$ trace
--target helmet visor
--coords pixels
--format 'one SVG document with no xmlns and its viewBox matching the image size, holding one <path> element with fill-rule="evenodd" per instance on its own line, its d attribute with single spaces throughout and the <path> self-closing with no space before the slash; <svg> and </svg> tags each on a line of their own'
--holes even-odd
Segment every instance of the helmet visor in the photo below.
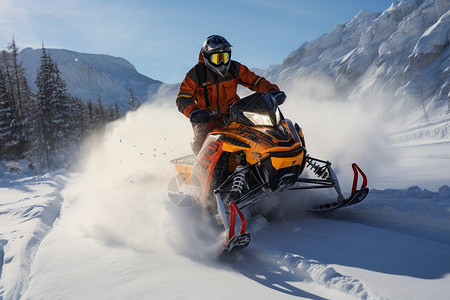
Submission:
<svg viewBox="0 0 450 300">
<path fill-rule="evenodd" d="M 226 64 L 229 60 L 230 59 L 230 55 L 228 52 L 224 52 L 222 53 L 217 53 L 211 54 L 210 58 L 210 62 L 215 65 L 219 65 L 222 62 Z"/>
</svg>

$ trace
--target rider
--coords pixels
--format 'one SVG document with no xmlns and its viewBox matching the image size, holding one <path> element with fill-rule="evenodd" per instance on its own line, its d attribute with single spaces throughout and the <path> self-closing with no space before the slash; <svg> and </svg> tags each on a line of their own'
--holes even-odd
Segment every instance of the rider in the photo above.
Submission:
<svg viewBox="0 0 450 300">
<path fill-rule="evenodd" d="M 245 66 L 236 61 L 231 60 L 231 44 L 223 37 L 219 35 L 211 35 L 205 41 L 199 55 L 199 61 L 186 75 L 180 86 L 176 101 L 177 106 L 179 111 L 189 118 L 193 128 L 194 134 L 194 141 L 192 147 L 195 154 L 199 152 L 204 141 L 208 133 L 214 129 L 223 126 L 224 122 L 228 120 L 230 112 L 229 109 L 232 104 L 240 98 L 237 94 L 237 85 L 240 84 L 254 91 L 271 93 L 274 97 L 279 105 L 283 103 L 286 97 L 285 93 L 279 90 L 278 86 L 259 76 L 252 72 Z M 213 114 L 210 112 L 217 112 Z"/>
</svg>

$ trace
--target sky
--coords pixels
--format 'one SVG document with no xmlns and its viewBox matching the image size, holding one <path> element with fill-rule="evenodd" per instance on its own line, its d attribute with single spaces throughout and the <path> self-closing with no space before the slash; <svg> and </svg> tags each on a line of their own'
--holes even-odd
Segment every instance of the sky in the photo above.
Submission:
<svg viewBox="0 0 450 300">
<path fill-rule="evenodd" d="M 0 0 L 0 49 L 5 49 L 13 38 L 20 50 L 29 47 L 39 49 L 44 44 L 46 48 L 66 49 L 83 53 L 104 54 L 124 58 L 133 64 L 137 71 L 148 77 L 168 83 L 179 83 L 191 67 L 197 63 L 199 51 L 206 37 L 212 34 L 222 35 L 233 45 L 232 58 L 252 68 L 265 69 L 271 65 L 281 64 L 286 57 L 303 43 L 314 39 L 332 30 L 335 25 L 350 21 L 361 9 L 380 13 L 391 5 L 392 0 L 278 0 L 229 0 L 225 1 L 143 0 L 38 0 Z"/>
</svg>

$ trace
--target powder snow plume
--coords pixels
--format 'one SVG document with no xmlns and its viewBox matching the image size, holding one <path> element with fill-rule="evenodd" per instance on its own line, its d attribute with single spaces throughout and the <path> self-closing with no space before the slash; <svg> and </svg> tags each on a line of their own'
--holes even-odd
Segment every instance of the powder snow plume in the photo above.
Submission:
<svg viewBox="0 0 450 300">
<path fill-rule="evenodd" d="M 176 106 L 152 105 L 143 105 L 137 111 L 129 113 L 123 118 L 109 125 L 103 136 L 94 139 L 89 145 L 83 160 L 82 172 L 71 181 L 64 192 L 64 197 L 74 204 L 73 217 L 75 223 L 84 233 L 100 239 L 109 244 L 134 248 L 143 251 L 171 251 L 182 252 L 188 255 L 196 255 L 197 250 L 192 245 L 198 244 L 197 238 L 206 239 L 204 251 L 213 253 L 218 233 L 201 228 L 200 223 L 205 222 L 197 218 L 207 218 L 192 208 L 179 211 L 173 207 L 167 196 L 167 185 L 171 177 L 175 176 L 175 170 L 169 160 L 191 153 L 190 146 L 192 131 L 189 121 L 177 111 Z M 173 99 L 167 99 L 166 103 L 173 103 Z"/>
<path fill-rule="evenodd" d="M 305 78 L 290 85 L 286 88 L 288 98 L 282 108 L 285 117 L 299 124 L 305 136 L 307 150 L 310 156 L 330 161 L 339 178 L 344 192 L 351 186 L 352 176 L 351 163 L 356 162 L 370 178 L 381 171 L 385 165 L 392 162 L 394 150 L 384 127 L 384 123 L 376 113 L 376 109 L 368 109 L 358 102 L 350 102 L 340 96 L 338 91 L 334 89 L 334 85 L 324 78 Z"/>
<path fill-rule="evenodd" d="M 350 102 L 342 98 L 334 88 L 334 84 L 325 77 L 318 76 L 313 78 L 305 77 L 300 80 L 296 80 L 281 87 L 287 93 L 287 99 L 281 107 L 284 117 L 299 124 L 305 137 L 307 153 L 312 157 L 331 162 L 340 184 L 344 196 L 349 197 L 353 180 L 353 172 L 351 166 L 353 162 L 357 163 L 367 175 L 370 189 L 372 184 L 376 184 L 376 178 L 380 176 L 387 164 L 392 163 L 395 156 L 395 151 L 383 127 L 384 123 L 380 121 L 376 110 L 369 110 L 357 102 Z M 274 196 L 277 200 L 277 206 L 268 206 L 273 210 L 269 212 L 263 207 L 262 212 L 280 218 L 290 215 L 301 213 L 320 203 L 327 203 L 336 197 L 335 191 L 331 189 L 316 190 L 318 189 L 284 193 Z M 304 176 L 308 176 L 308 172 L 304 171 Z M 358 183 L 361 184 L 361 176 Z M 269 202 L 274 200 L 268 198 Z"/>
</svg>

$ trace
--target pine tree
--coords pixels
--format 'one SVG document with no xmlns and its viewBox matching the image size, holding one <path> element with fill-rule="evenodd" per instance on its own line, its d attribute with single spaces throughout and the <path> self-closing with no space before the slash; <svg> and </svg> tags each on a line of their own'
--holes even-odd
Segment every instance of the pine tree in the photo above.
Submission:
<svg viewBox="0 0 450 300">
<path fill-rule="evenodd" d="M 114 106 L 111 106 L 108 110 L 108 122 L 112 122 L 120 118 L 120 109 L 117 103 L 117 101 Z"/>
<path fill-rule="evenodd" d="M 76 139 L 77 143 L 81 142 L 84 137 L 86 137 L 89 131 L 89 123 L 88 112 L 86 104 L 80 99 L 73 96 L 71 100 L 72 104 L 71 108 L 72 106 L 71 112 L 72 116 L 71 118 L 73 123 L 71 127 L 73 127 L 76 134 Z"/>
<path fill-rule="evenodd" d="M 37 72 L 36 83 L 38 91 L 36 96 L 39 108 L 39 120 L 40 136 L 38 149 L 41 157 L 45 157 L 45 163 L 49 169 L 55 164 L 59 165 L 67 161 L 66 152 L 69 146 L 78 139 L 78 135 L 76 131 L 76 123 L 73 117 L 75 107 L 67 90 L 65 83 L 61 77 L 60 72 L 56 64 L 51 58 L 43 45 L 42 49 L 41 64 Z"/>
<path fill-rule="evenodd" d="M 67 163 L 73 153 L 66 151 L 70 148 L 74 149 L 83 139 L 95 131 L 103 128 L 107 123 L 120 118 L 120 110 L 117 102 L 114 107 L 105 108 L 100 97 L 95 105 L 89 101 L 85 104 L 81 99 L 71 97 L 57 65 L 43 45 L 42 54 L 36 78 L 37 91 L 36 96 L 31 92 L 25 78 L 25 71 L 18 59 L 19 51 L 14 40 L 8 45 L 7 50 L 0 51 L 0 159 L 11 159 L 26 158 L 42 169 L 56 166 L 60 167 Z"/>
<path fill-rule="evenodd" d="M 26 81 L 23 68 L 18 61 L 18 49 L 14 40 L 8 46 L 8 51 L 3 50 L 0 57 L 1 88 L 1 99 L 2 123 L 1 127 L 3 144 L 0 152 L 6 159 L 12 159 L 23 158 L 33 139 L 33 133 L 32 118 L 34 105 L 31 92 Z"/>
<path fill-rule="evenodd" d="M 120 118 L 121 116 L 120 108 L 117 102 L 115 102 L 114 107 L 114 120 L 116 120 Z"/>
<path fill-rule="evenodd" d="M 87 111 L 86 115 L 88 124 L 89 124 L 89 130 L 91 131 L 94 129 L 95 125 L 95 112 L 93 103 L 89 100 L 88 100 L 86 105 Z"/>
<path fill-rule="evenodd" d="M 50 158 L 54 153 L 54 146 L 52 136 L 53 131 L 51 119 L 52 118 L 51 111 L 51 97 L 52 93 L 50 60 L 43 45 L 42 50 L 41 62 L 36 79 L 36 83 L 38 90 L 37 94 L 38 110 L 39 111 L 38 120 L 40 130 L 37 148 L 37 157 L 45 157 L 47 167 L 50 168 Z"/>
<path fill-rule="evenodd" d="M 97 127 L 99 129 L 103 128 L 104 126 L 108 121 L 107 112 L 106 112 L 101 99 L 99 96 L 97 100 L 97 105 L 95 105 L 94 110 L 94 119 L 95 127 Z"/>
<path fill-rule="evenodd" d="M 23 72 L 22 68 L 18 62 L 18 49 L 16 46 L 14 38 L 13 41 L 8 45 L 8 49 L 10 52 L 10 57 L 12 70 L 11 71 L 12 75 L 12 79 L 11 86 L 13 86 L 13 90 L 14 96 L 19 113 L 25 113 L 23 108 L 26 95 L 24 95 L 24 88 L 21 83 L 22 80 L 24 80 Z"/>
<path fill-rule="evenodd" d="M 0 65 L 0 141 L 1 139 L 0 148 L 0 157 L 5 158 L 12 158 L 14 151 L 14 146 L 18 143 L 15 139 L 17 122 L 17 115 L 15 107 L 11 102 L 11 98 L 8 92 L 8 89 L 6 85 L 6 81 L 4 77 L 5 73 L 4 70 L 3 65 Z"/>
<path fill-rule="evenodd" d="M 31 146 L 37 134 L 34 117 L 36 114 L 36 105 L 31 91 L 28 85 L 25 75 L 25 71 L 18 59 L 19 50 L 14 40 L 14 38 L 8 47 L 12 58 L 13 75 L 15 82 L 15 90 L 17 102 L 18 119 L 21 133 L 19 140 L 20 147 L 17 149 L 19 157 L 27 157 Z"/>
<path fill-rule="evenodd" d="M 136 98 L 132 89 L 130 87 L 130 96 L 129 105 L 131 106 L 132 110 L 136 110 L 140 107 L 141 103 L 140 100 L 136 99 Z"/>
<path fill-rule="evenodd" d="M 130 87 L 130 96 L 129 105 L 130 105 L 132 110 L 135 110 L 136 106 L 136 101 L 133 90 Z"/>
</svg>

